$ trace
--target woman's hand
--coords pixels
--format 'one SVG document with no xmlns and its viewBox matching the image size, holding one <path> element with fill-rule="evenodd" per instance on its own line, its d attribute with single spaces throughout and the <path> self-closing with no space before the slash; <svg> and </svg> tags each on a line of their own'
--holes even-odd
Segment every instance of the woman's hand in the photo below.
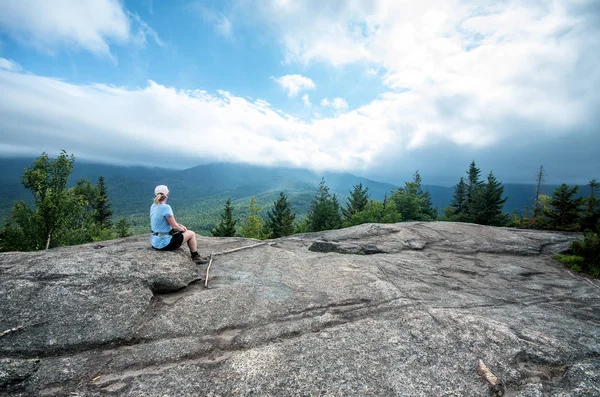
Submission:
<svg viewBox="0 0 600 397">
<path fill-rule="evenodd" d="M 182 232 L 188 231 L 187 230 L 187 229 L 184 225 L 180 224 L 177 225 L 180 227 L 180 228 Z"/>
</svg>

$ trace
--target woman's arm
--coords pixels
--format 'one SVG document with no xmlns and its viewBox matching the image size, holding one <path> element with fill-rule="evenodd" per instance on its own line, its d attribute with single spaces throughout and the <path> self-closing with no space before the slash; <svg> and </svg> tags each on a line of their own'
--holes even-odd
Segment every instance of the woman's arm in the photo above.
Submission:
<svg viewBox="0 0 600 397">
<path fill-rule="evenodd" d="M 184 232 L 188 229 L 184 226 L 176 222 L 174 216 L 169 216 L 171 217 L 166 218 L 167 221 L 172 228 L 172 229 L 177 230 Z"/>
</svg>

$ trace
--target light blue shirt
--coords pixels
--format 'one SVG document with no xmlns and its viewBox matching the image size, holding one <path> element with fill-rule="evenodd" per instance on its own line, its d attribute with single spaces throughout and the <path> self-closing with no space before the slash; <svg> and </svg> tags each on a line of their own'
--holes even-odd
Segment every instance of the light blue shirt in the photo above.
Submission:
<svg viewBox="0 0 600 397">
<path fill-rule="evenodd" d="M 152 246 L 158 249 L 163 248 L 168 245 L 171 240 L 172 236 L 168 234 L 172 229 L 166 219 L 173 216 L 172 208 L 166 204 L 153 204 L 150 209 L 150 219 L 152 232 L 165 233 L 164 235 L 151 235 L 150 241 Z"/>
</svg>

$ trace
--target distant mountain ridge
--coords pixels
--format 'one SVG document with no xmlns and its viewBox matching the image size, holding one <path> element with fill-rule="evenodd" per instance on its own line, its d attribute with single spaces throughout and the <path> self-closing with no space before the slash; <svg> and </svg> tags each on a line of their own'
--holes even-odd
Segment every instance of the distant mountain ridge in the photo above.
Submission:
<svg viewBox="0 0 600 397">
<path fill-rule="evenodd" d="M 172 192 L 169 202 L 174 207 L 177 219 L 200 233 L 206 234 L 216 222 L 226 200 L 230 198 L 236 210 L 236 216 L 241 219 L 245 216 L 250 199 L 253 195 L 263 208 L 263 216 L 282 190 L 289 198 L 294 212 L 301 216 L 307 212 L 320 180 L 324 177 L 331 192 L 336 194 L 343 206 L 350 191 L 358 182 L 369 188 L 370 197 L 381 200 L 398 186 L 392 184 L 374 181 L 347 173 L 317 173 L 304 169 L 281 167 L 266 167 L 233 163 L 212 163 L 182 170 L 97 164 L 76 160 L 70 180 L 71 185 L 83 177 L 96 184 L 100 175 L 104 176 L 115 219 L 124 217 L 131 221 L 136 232 L 144 232 L 148 227 L 148 210 L 152 200 L 154 187 L 159 184 L 167 184 Z M 9 215 L 13 205 L 19 200 L 31 201 L 31 194 L 21 186 L 20 179 L 25 168 L 32 165 L 34 158 L 2 158 L 0 162 L 0 192 L 4 199 L 0 205 L 0 220 L 3 225 Z M 504 192 L 509 198 L 504 208 L 505 212 L 522 211 L 526 207 L 532 208 L 536 188 L 534 184 L 514 184 L 506 183 Z M 453 197 L 454 188 L 442 186 L 424 184 L 422 189 L 430 191 L 433 203 L 440 215 Z M 545 185 L 541 191 L 549 195 L 556 186 Z"/>
</svg>

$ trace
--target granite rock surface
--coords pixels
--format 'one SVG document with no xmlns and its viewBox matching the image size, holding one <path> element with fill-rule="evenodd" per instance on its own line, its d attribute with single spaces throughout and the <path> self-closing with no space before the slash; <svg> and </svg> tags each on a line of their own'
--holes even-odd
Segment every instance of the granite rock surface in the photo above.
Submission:
<svg viewBox="0 0 600 397">
<path fill-rule="evenodd" d="M 339 230 L 307 234 L 265 241 L 237 238 L 197 238 L 201 254 L 215 253 L 209 276 L 208 288 L 203 288 L 207 265 L 195 265 L 184 248 L 169 253 L 150 249 L 147 235 L 32 253 L 0 253 L 0 396 L 365 396 L 596 396 L 600 395 L 600 281 L 570 271 L 550 256 L 565 250 L 577 234 L 518 230 L 448 222 L 369 224 Z M 476 372 L 480 359 L 498 379 L 495 387 Z"/>
</svg>

